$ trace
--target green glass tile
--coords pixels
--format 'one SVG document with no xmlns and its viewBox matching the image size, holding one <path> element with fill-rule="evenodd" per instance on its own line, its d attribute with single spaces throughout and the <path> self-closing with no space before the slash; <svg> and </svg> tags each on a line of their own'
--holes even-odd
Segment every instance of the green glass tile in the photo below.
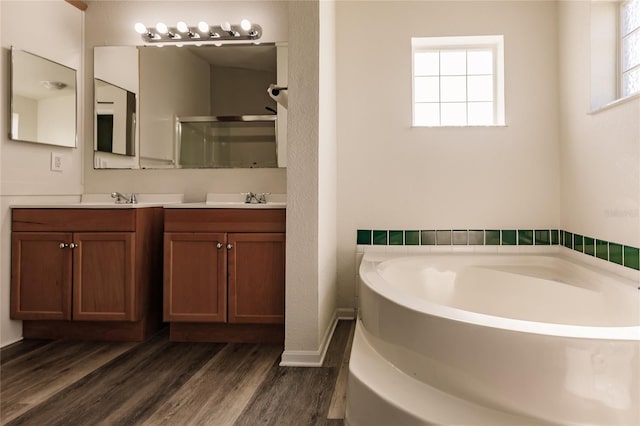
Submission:
<svg viewBox="0 0 640 426">
<path fill-rule="evenodd" d="M 640 270 L 640 249 L 633 247 L 629 246 L 625 246 L 623 251 L 624 255 L 624 266 L 637 270 Z"/>
<path fill-rule="evenodd" d="M 564 233 L 564 243 L 563 243 L 566 248 L 572 249 L 573 247 L 573 235 L 571 232 L 563 231 Z"/>
<path fill-rule="evenodd" d="M 452 241 L 454 245 L 467 245 L 468 243 L 468 235 L 466 230 L 453 230 L 452 233 Z"/>
<path fill-rule="evenodd" d="M 584 253 L 593 256 L 595 256 L 595 250 L 594 239 L 589 237 L 583 237 Z"/>
<path fill-rule="evenodd" d="M 549 245 L 550 243 L 550 231 L 548 230 L 535 230 L 535 244 L 538 245 Z"/>
<path fill-rule="evenodd" d="M 436 231 L 434 230 L 422 230 L 421 233 L 421 244 L 424 245 L 435 245 L 436 243 Z"/>
<path fill-rule="evenodd" d="M 372 240 L 371 232 L 373 231 L 369 230 L 357 230 L 357 244 L 360 245 L 370 245 Z"/>
<path fill-rule="evenodd" d="M 518 230 L 518 245 L 533 245 L 533 230 Z"/>
<path fill-rule="evenodd" d="M 554 245 L 558 245 L 559 243 L 559 230 L 555 229 L 551 230 L 551 244 Z"/>
<path fill-rule="evenodd" d="M 485 232 L 486 236 L 486 240 L 485 244 L 488 245 L 500 245 L 500 230 L 486 230 Z"/>
<path fill-rule="evenodd" d="M 416 230 L 406 230 L 408 231 L 404 231 L 404 237 L 405 245 L 419 245 L 420 243 L 420 232 Z"/>
<path fill-rule="evenodd" d="M 574 243 L 573 245 L 575 250 L 579 252 L 583 252 L 584 251 L 583 242 L 583 236 L 578 234 L 574 234 Z"/>
<path fill-rule="evenodd" d="M 609 243 L 609 261 L 617 264 L 622 265 L 623 263 L 623 254 L 622 245 L 615 243 Z"/>
<path fill-rule="evenodd" d="M 469 230 L 468 233 L 468 244 L 471 245 L 484 245 L 484 231 L 482 230 Z"/>
<path fill-rule="evenodd" d="M 608 245 L 607 241 L 601 240 L 596 240 L 596 257 L 597 257 L 604 260 L 608 260 Z"/>
<path fill-rule="evenodd" d="M 517 241 L 516 231 L 514 230 L 502 230 L 502 245 L 516 245 Z"/>
<path fill-rule="evenodd" d="M 451 245 L 452 243 L 451 231 L 447 230 L 437 230 L 436 233 L 436 241 L 437 245 Z"/>
<path fill-rule="evenodd" d="M 403 235 L 403 231 L 399 230 L 390 230 L 389 233 L 389 245 L 404 245 Z"/>
<path fill-rule="evenodd" d="M 387 245 L 387 231 L 385 230 L 373 230 L 373 244 L 376 245 Z"/>
</svg>

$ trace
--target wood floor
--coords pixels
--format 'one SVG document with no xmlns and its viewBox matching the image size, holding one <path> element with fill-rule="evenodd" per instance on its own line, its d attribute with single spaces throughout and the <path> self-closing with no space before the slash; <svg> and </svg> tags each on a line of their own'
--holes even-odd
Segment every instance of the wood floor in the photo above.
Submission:
<svg viewBox="0 0 640 426">
<path fill-rule="evenodd" d="M 353 321 L 339 321 L 322 368 L 279 367 L 282 345 L 196 343 L 169 343 L 166 330 L 143 343 L 122 343 L 59 341 L 23 341 L 0 350 L 0 424 L 5 425 L 316 425 L 343 425 L 347 365 L 353 331 Z"/>
</svg>

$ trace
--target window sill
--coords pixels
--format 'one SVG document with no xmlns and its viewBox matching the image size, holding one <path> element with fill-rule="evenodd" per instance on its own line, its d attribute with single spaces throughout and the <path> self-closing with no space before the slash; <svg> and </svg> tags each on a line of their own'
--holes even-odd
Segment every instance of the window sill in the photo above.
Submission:
<svg viewBox="0 0 640 426">
<path fill-rule="evenodd" d="M 623 104 L 630 102 L 634 100 L 640 99 L 640 92 L 629 96 L 622 98 L 617 99 L 606 104 L 598 108 L 590 110 L 587 115 L 594 115 L 604 111 L 608 110 L 617 106 Z"/>
</svg>

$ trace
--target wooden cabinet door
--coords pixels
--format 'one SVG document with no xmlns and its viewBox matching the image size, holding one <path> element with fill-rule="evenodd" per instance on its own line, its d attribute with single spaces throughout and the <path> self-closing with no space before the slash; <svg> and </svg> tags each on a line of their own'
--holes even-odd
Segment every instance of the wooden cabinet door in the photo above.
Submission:
<svg viewBox="0 0 640 426">
<path fill-rule="evenodd" d="M 71 320 L 71 290 L 72 252 L 68 245 L 72 239 L 72 234 L 59 232 L 12 232 L 11 286 L 11 318 L 25 320 Z"/>
<path fill-rule="evenodd" d="M 135 257 L 134 238 L 134 232 L 97 232 L 93 233 L 73 233 L 73 240 L 73 281 L 73 320 L 108 321 L 135 321 L 140 319 L 135 306 L 134 279 L 134 261 Z"/>
<path fill-rule="evenodd" d="M 164 233 L 164 321 L 201 322 L 226 322 L 227 312 L 227 291 L 226 278 L 227 274 L 226 241 L 226 233 Z"/>
<path fill-rule="evenodd" d="M 229 290 L 229 323 L 240 323 L 284 324 L 285 270 L 285 233 L 234 233 L 227 236 L 231 248 L 228 250 L 229 264 L 228 284 Z"/>
</svg>

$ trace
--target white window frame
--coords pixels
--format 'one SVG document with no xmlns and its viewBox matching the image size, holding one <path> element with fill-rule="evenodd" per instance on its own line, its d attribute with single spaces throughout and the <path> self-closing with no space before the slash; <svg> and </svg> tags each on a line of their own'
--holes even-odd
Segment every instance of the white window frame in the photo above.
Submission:
<svg viewBox="0 0 640 426">
<path fill-rule="evenodd" d="M 471 36 L 449 37 L 415 37 L 411 39 L 412 50 L 411 54 L 412 92 L 412 127 L 480 127 L 505 126 L 504 77 L 504 36 L 500 35 L 494 35 L 492 36 Z M 433 51 L 477 50 L 478 49 L 486 50 L 489 49 L 493 51 L 493 95 L 494 121 L 492 124 L 474 125 L 465 124 L 456 126 L 446 125 L 428 125 L 417 124 L 415 119 L 416 95 L 415 54 L 420 52 Z"/>
<path fill-rule="evenodd" d="M 625 73 L 639 68 L 640 65 L 633 67 L 630 69 L 625 71 L 623 66 L 624 60 L 623 42 L 625 38 L 636 32 L 640 31 L 640 27 L 637 27 L 625 36 L 623 33 L 623 14 L 624 4 L 631 2 L 628 0 L 620 0 L 618 6 L 618 34 L 617 38 L 618 48 L 618 78 L 618 99 L 622 99 L 640 94 L 640 90 L 632 93 L 625 93 L 624 76 Z"/>
</svg>

